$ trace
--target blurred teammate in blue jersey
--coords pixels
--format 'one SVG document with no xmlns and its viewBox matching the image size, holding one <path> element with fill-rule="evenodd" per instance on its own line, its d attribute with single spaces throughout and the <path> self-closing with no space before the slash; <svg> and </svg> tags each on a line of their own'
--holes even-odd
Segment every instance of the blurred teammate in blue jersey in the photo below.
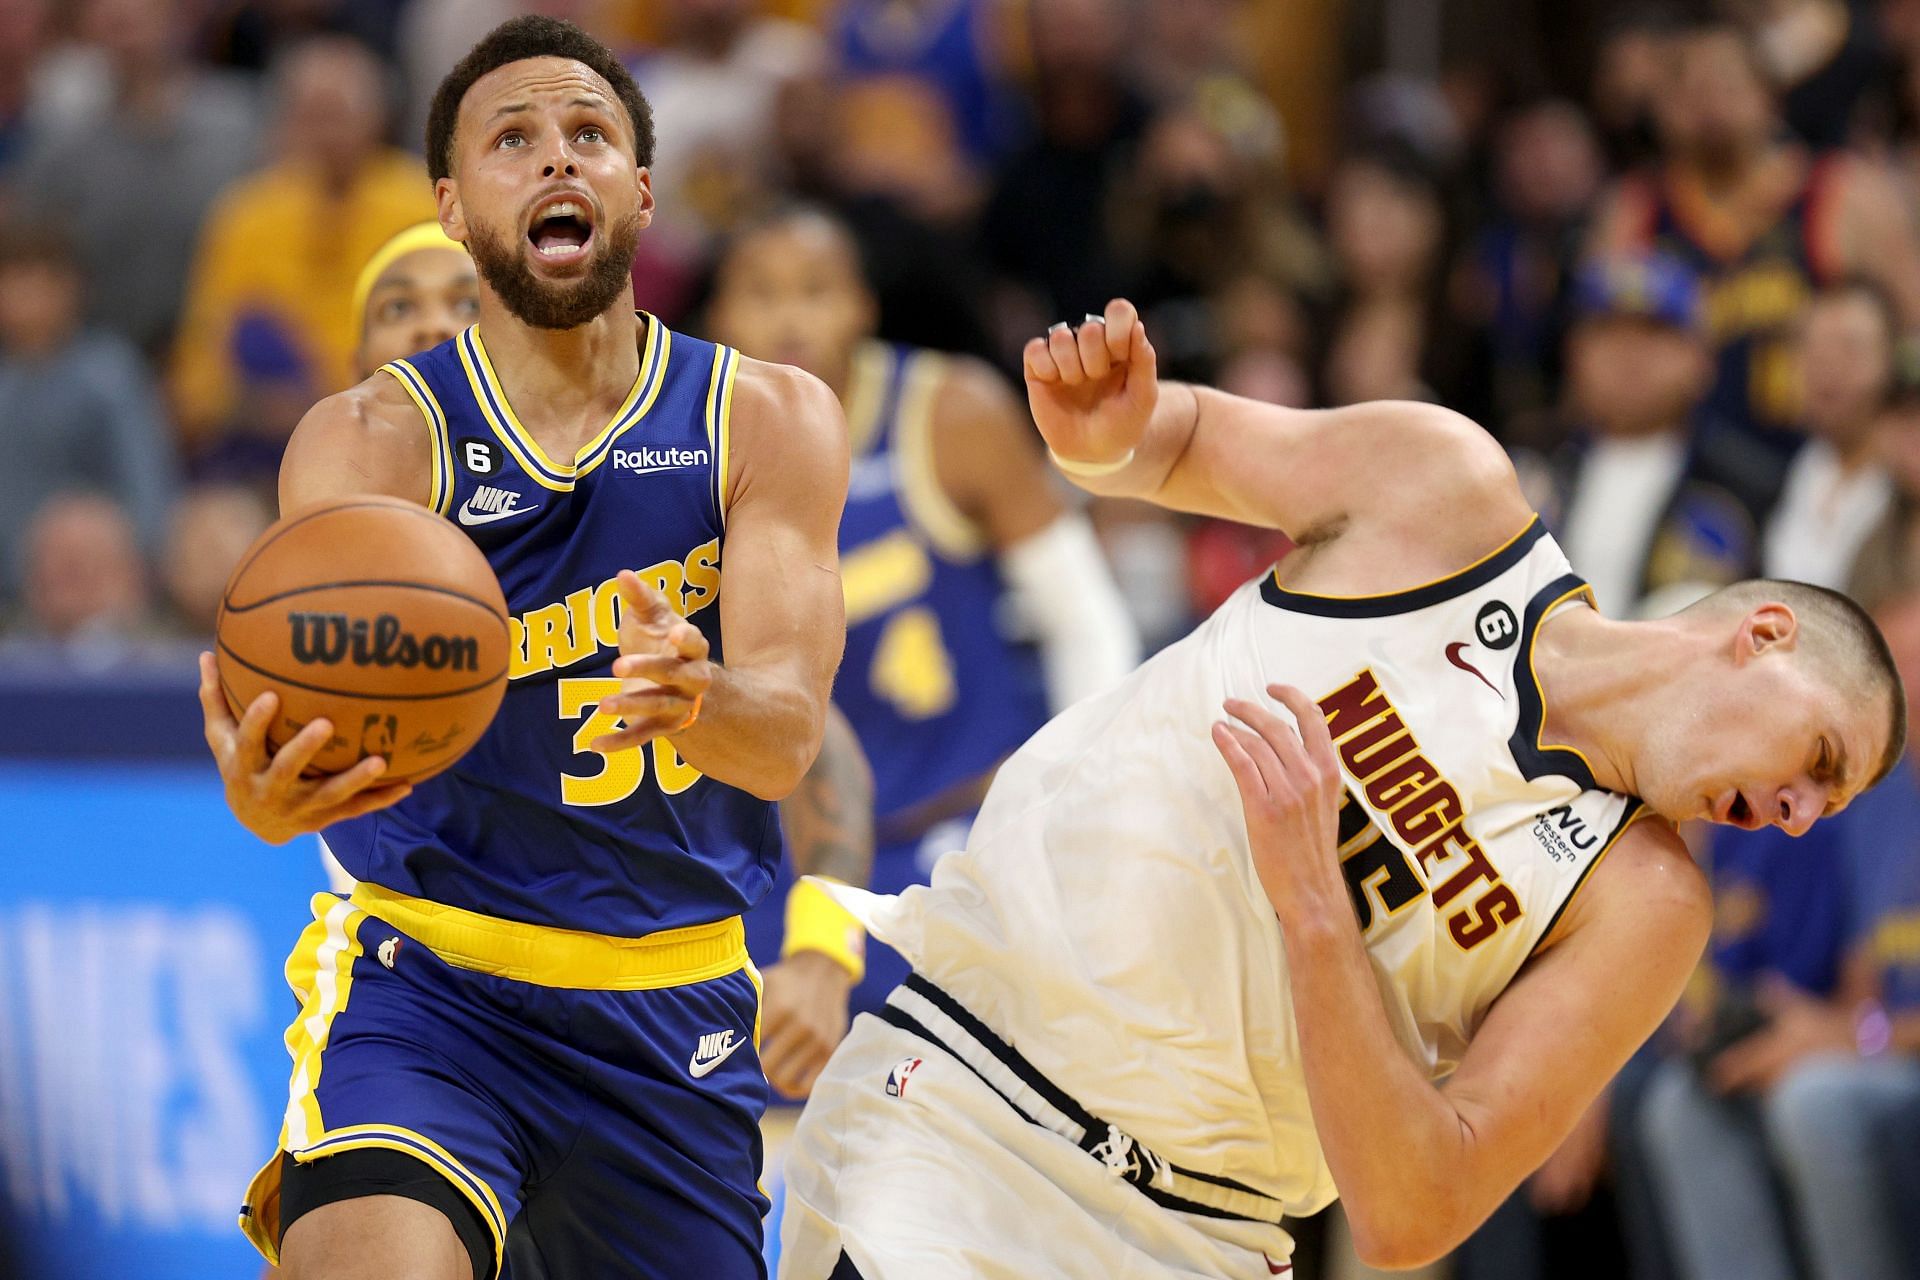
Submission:
<svg viewBox="0 0 1920 1280">
<path fill-rule="evenodd" d="M 847 413 L 853 457 L 849 496 L 839 535 L 849 643 L 833 696 L 858 735 L 876 775 L 874 888 L 890 893 L 926 879 L 934 857 L 960 845 L 997 764 L 1057 710 L 1120 679 L 1139 661 L 1138 639 L 1085 518 L 1063 504 L 1022 403 L 999 375 L 980 362 L 876 341 L 877 310 L 854 242 L 844 227 L 823 211 L 795 206 L 751 225 L 729 244 L 718 269 L 710 322 L 714 336 L 753 356 L 805 368 L 833 389 Z M 875 1009 L 906 971 L 898 957 L 876 945 L 854 996 L 855 1009 Z M 813 886 L 800 885 L 786 901 L 785 929 L 816 937 L 836 910 Z M 750 947 L 764 963 L 778 955 L 783 922 L 777 901 L 749 916 Z"/>
<path fill-rule="evenodd" d="M 349 898 L 322 894 L 287 971 L 303 1009 L 286 1037 L 295 1062 L 278 1150 L 247 1191 L 242 1229 L 290 1277 L 428 1277 L 537 1276 L 761 1276 L 759 988 L 739 917 L 768 891 L 781 852 L 773 801 L 795 790 L 819 749 L 844 628 L 835 539 L 847 462 L 844 422 L 832 395 L 813 378 L 672 332 L 634 307 L 628 268 L 650 215 L 651 113 L 611 52 L 568 23 L 521 17 L 483 38 L 437 91 L 426 142 L 443 231 L 470 251 L 480 282 L 477 324 L 314 407 L 293 436 L 280 475 L 282 509 L 364 492 L 405 496 L 459 523 L 489 558 L 513 614 L 510 685 L 497 720 L 465 758 L 421 784 L 383 783 L 377 755 L 327 779 L 302 776 L 334 726 L 315 720 L 269 757 L 264 737 L 278 709 L 270 693 L 233 718 L 203 658 L 205 727 L 237 818 L 271 843 L 319 829 L 356 885 Z"/>
</svg>

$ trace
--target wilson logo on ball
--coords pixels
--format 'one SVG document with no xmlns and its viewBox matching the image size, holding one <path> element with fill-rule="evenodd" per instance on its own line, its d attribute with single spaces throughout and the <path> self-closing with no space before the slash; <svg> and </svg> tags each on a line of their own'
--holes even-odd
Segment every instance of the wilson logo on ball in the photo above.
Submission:
<svg viewBox="0 0 1920 1280">
<path fill-rule="evenodd" d="M 291 652 L 296 663 L 333 666 L 347 660 L 356 666 L 399 667 L 424 667 L 435 670 L 469 671 L 478 669 L 478 640 L 471 636 L 431 635 L 420 637 L 404 631 L 398 617 L 384 613 L 372 619 L 351 619 L 343 613 L 293 612 L 287 614 L 292 631 Z"/>
</svg>

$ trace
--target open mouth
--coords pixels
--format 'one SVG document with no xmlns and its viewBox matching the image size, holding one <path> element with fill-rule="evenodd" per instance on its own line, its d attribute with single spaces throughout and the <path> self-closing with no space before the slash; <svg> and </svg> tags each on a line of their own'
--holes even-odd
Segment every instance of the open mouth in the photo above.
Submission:
<svg viewBox="0 0 1920 1280">
<path fill-rule="evenodd" d="M 555 261 L 565 261 L 585 255 L 593 234 L 591 215 L 585 203 L 576 199 L 564 198 L 549 202 L 536 211 L 528 232 L 528 240 L 543 258 Z"/>
</svg>

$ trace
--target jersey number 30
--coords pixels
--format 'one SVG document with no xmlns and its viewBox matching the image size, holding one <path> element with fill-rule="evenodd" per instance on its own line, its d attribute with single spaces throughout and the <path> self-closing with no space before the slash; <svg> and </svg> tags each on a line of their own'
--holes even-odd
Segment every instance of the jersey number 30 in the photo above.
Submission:
<svg viewBox="0 0 1920 1280">
<path fill-rule="evenodd" d="M 657 788 L 667 796 L 682 793 L 703 775 L 684 762 L 668 740 L 655 737 L 645 750 L 631 749 L 603 756 L 590 750 L 593 740 L 622 728 L 624 723 L 618 715 L 600 710 L 597 703 L 619 691 L 621 683 L 617 678 L 583 677 L 558 680 L 559 716 L 563 721 L 585 716 L 572 738 L 574 752 L 601 762 L 599 771 L 583 775 L 561 772 L 560 782 L 562 802 L 575 807 L 597 807 L 617 803 L 633 795 L 644 779 L 646 757 L 650 750 Z"/>
</svg>

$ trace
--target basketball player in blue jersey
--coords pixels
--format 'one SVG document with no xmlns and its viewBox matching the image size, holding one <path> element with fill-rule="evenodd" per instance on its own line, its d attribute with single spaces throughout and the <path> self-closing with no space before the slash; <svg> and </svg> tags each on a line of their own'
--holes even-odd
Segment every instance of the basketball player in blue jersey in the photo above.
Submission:
<svg viewBox="0 0 1920 1280">
<path fill-rule="evenodd" d="M 426 140 L 443 229 L 471 252 L 482 284 L 478 325 L 316 406 L 296 430 L 280 474 L 282 508 L 364 492 L 407 496 L 459 522 L 491 560 L 513 613 L 510 687 L 496 722 L 459 764 L 421 785 L 382 784 L 377 756 L 329 779 L 302 777 L 331 724 L 309 723 L 270 759 L 263 746 L 275 699 L 258 699 L 235 723 L 204 663 L 206 728 L 238 819 L 272 843 L 319 829 L 357 885 L 349 900 L 323 894 L 287 972 L 304 1005 L 287 1038 L 295 1063 L 279 1149 L 247 1192 L 243 1229 L 293 1279 L 405 1275 L 445 1280 L 496 1275 L 510 1251 L 515 1276 L 761 1276 L 758 995 L 738 916 L 766 892 L 779 856 L 773 801 L 791 792 L 816 755 L 844 629 L 835 540 L 847 465 L 843 419 L 830 393 L 811 377 L 674 333 L 634 310 L 628 268 L 652 210 L 648 105 L 613 54 L 568 23 L 521 17 L 483 38 L 438 88 Z"/>
<path fill-rule="evenodd" d="M 787 934 L 781 962 L 764 972 L 761 1057 L 769 1082 L 786 1093 L 801 1095 L 846 1030 L 850 988 L 863 967 L 864 935 L 826 895 L 799 894 L 786 907 L 794 926 Z M 452 339 L 477 316 L 479 282 L 470 257 L 461 245 L 447 238 L 436 221 L 403 230 L 372 256 L 357 282 L 353 312 L 360 327 L 359 365 L 362 377 L 371 377 L 381 366 Z M 792 876 L 814 875 L 849 884 L 867 885 L 873 860 L 872 774 L 858 741 L 841 712 L 830 706 L 819 753 L 797 790 L 780 805 L 780 820 Z M 326 866 L 335 891 L 349 893 L 353 884 L 329 853 Z"/>
<path fill-rule="evenodd" d="M 824 210 L 790 206 L 738 232 L 721 257 L 710 315 L 715 336 L 747 353 L 807 369 L 834 389 L 847 413 L 854 461 L 840 543 L 848 617 L 848 651 L 833 694 L 858 734 L 876 775 L 875 887 L 891 893 L 926 880 L 934 857 L 961 844 L 996 765 L 1055 711 L 1112 685 L 1138 664 L 1138 639 L 1085 518 L 1065 506 L 1017 396 L 998 374 L 980 362 L 875 341 L 877 308 L 850 232 Z M 853 998 L 854 1009 L 875 1009 L 907 972 L 891 949 L 874 948 Z M 757 958 L 770 961 L 780 948 L 780 905 L 772 900 L 748 916 L 749 944 Z M 803 926 L 796 944 L 818 935 L 805 925 L 826 897 L 804 881 L 787 898 L 787 919 Z M 809 1082 L 833 1045 L 807 1045 Z"/>
</svg>

